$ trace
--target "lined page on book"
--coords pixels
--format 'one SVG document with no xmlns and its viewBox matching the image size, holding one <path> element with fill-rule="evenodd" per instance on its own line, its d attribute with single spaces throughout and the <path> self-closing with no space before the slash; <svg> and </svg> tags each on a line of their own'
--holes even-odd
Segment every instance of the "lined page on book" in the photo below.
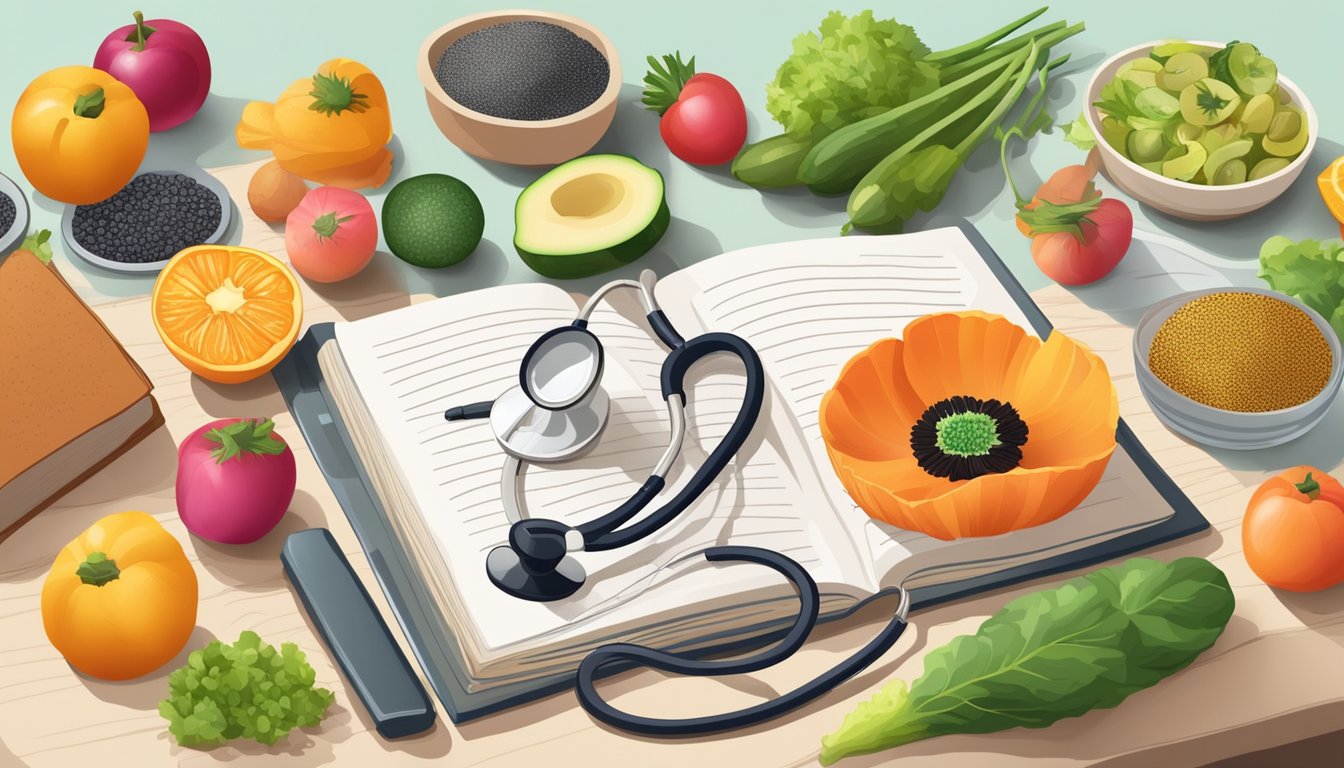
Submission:
<svg viewBox="0 0 1344 768">
<path fill-rule="evenodd" d="M 833 472 L 818 423 L 820 402 L 850 358 L 881 338 L 900 337 L 907 322 L 926 314 L 973 309 L 1004 316 L 1021 326 L 1031 328 L 1025 314 L 966 237 L 954 227 L 896 236 L 859 236 L 764 246 L 738 251 L 685 269 L 672 280 L 693 282 L 694 288 L 673 283 L 669 292 L 692 293 L 691 304 L 700 323 L 709 328 L 740 334 L 755 346 L 793 418 L 830 499 L 870 556 L 879 581 L 914 553 L 941 549 L 949 544 L 874 522 L 852 503 Z M 1043 540 L 1055 536 L 1059 543 L 1093 533 L 1161 519 L 1172 512 L 1154 489 L 1144 500 L 1157 501 L 1146 509 L 1133 506 L 1133 491 L 1112 494 L 1115 485 L 1148 486 L 1141 473 L 1128 460 L 1115 462 L 1092 496 L 1070 515 L 1068 524 L 1036 532 L 1030 546 L 1044 546 Z M 1021 547 L 1026 535 L 994 544 L 1003 547 Z M 1111 479 L 1118 474 L 1133 472 L 1137 480 Z M 992 555 L 991 547 L 981 546 L 984 558 Z"/>
<path fill-rule="evenodd" d="M 519 360 L 539 334 L 571 320 L 576 309 L 573 298 L 554 286 L 526 285 L 502 287 L 430 302 L 337 327 L 336 337 L 348 369 L 435 547 L 466 615 L 465 627 L 483 649 L 504 649 L 545 635 L 554 640 L 633 621 L 687 601 L 687 591 L 721 595 L 768 586 L 770 578 L 748 573 L 727 583 L 706 573 L 678 580 L 678 587 L 631 602 L 627 599 L 674 575 L 667 566 L 708 545 L 730 541 L 790 552 L 826 578 L 835 570 L 834 559 L 818 549 L 816 532 L 792 510 L 800 492 L 764 435 L 696 504 L 646 542 L 624 549 L 580 555 L 590 575 L 589 587 L 563 603 L 539 604 L 507 597 L 487 581 L 484 564 L 487 552 L 506 541 L 509 525 L 503 513 L 500 479 L 504 458 L 487 420 L 446 423 L 441 414 L 449 406 L 493 399 L 517 381 Z M 529 465 L 522 480 L 526 513 L 576 524 L 585 522 L 619 505 L 641 485 L 667 444 L 668 420 L 658 389 L 648 389 L 646 363 L 628 367 L 619 347 L 637 348 L 637 329 L 611 313 L 595 317 L 589 328 L 612 343 L 602 383 L 612 402 L 609 424 L 593 448 L 579 459 L 554 465 Z M 693 384 L 698 411 L 689 420 L 687 444 L 662 500 L 685 481 L 718 440 L 738 405 L 731 388 L 741 388 L 740 376 L 709 371 Z M 660 358 L 660 351 L 649 338 L 647 351 Z"/>
</svg>

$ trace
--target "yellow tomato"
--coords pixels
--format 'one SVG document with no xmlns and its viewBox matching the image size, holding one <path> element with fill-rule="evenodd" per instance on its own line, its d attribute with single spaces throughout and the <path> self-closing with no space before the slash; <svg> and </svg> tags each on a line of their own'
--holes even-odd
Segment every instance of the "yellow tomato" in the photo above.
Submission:
<svg viewBox="0 0 1344 768">
<path fill-rule="evenodd" d="M 129 87 L 103 71 L 84 66 L 66 66 L 41 74 L 23 92 L 13 113 L 11 129 L 15 155 L 26 178 L 41 194 L 68 204 L 90 204 L 109 198 L 130 182 L 146 153 L 149 135 L 148 112 Z"/>
<path fill-rule="evenodd" d="M 177 540 L 149 515 L 138 510 L 103 517 L 60 551 L 42 589 L 42 619 L 49 640 L 72 666 L 88 676 L 110 680 L 123 680 L 142 676 L 167 663 L 184 647 L 195 626 L 198 591 L 196 575 Z"/>
</svg>

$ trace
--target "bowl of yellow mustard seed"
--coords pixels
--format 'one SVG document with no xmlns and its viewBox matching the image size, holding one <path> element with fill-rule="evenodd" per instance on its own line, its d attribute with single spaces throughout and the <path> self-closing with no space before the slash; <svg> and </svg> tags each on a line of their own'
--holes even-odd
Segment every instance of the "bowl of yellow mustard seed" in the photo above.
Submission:
<svg viewBox="0 0 1344 768">
<path fill-rule="evenodd" d="M 1303 435 L 1319 423 L 1339 393 L 1343 373 L 1340 338 L 1320 315 L 1292 297 L 1258 288 L 1200 290 L 1175 296 L 1151 306 L 1137 324 L 1132 345 L 1140 390 L 1155 414 L 1168 428 L 1196 442 L 1218 448 L 1253 450 L 1283 444 Z"/>
</svg>

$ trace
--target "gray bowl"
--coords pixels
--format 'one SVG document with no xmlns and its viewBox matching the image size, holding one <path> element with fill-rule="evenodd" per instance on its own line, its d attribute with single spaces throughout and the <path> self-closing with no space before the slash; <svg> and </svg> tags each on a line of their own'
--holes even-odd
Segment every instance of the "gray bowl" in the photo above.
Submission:
<svg viewBox="0 0 1344 768">
<path fill-rule="evenodd" d="M 1168 298 L 1150 307 L 1139 320 L 1132 339 L 1136 373 L 1141 392 L 1156 415 L 1170 429 L 1190 439 L 1211 447 L 1240 450 L 1254 450 L 1276 446 L 1300 437 L 1320 422 L 1339 393 L 1344 368 L 1341 364 L 1341 343 L 1333 329 L 1320 315 L 1294 298 L 1267 289 L 1251 288 L 1220 288 L 1193 291 Z M 1304 311 L 1321 332 L 1331 349 L 1332 369 L 1324 388 L 1310 400 L 1289 408 L 1264 412 L 1236 412 L 1215 408 L 1193 400 L 1175 391 L 1159 379 L 1148 366 L 1149 351 L 1156 332 L 1174 312 L 1192 300 L 1209 294 L 1238 292 L 1270 296 Z"/>
<path fill-rule="evenodd" d="M 143 263 L 124 263 L 105 258 L 88 250 L 76 241 L 73 231 L 73 219 L 76 209 L 75 205 L 66 205 L 62 214 L 61 225 L 62 237 L 67 248 L 87 262 L 112 271 L 137 274 L 151 274 L 159 272 L 168 263 L 169 259 Z M 194 168 L 182 170 L 160 170 L 142 171 L 136 175 L 157 174 L 163 175 L 178 174 L 190 177 L 209 190 L 219 199 L 221 206 L 220 222 L 214 232 L 202 243 L 192 245 L 217 244 L 223 240 L 231 219 L 232 208 L 228 192 L 221 182 L 203 170 Z"/>
<path fill-rule="evenodd" d="M 25 196 L 17 185 L 5 175 L 0 174 L 0 194 L 10 198 L 15 206 L 15 218 L 11 226 L 7 228 L 4 232 L 0 232 L 0 257 L 6 255 L 20 244 L 26 235 L 29 224 L 29 207 Z"/>
</svg>

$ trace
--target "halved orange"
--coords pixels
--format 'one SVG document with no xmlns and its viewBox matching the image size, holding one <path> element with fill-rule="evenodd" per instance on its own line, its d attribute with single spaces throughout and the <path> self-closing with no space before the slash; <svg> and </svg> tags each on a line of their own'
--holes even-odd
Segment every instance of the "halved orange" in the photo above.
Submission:
<svg viewBox="0 0 1344 768">
<path fill-rule="evenodd" d="M 1330 166 L 1319 175 L 1317 181 L 1321 195 L 1327 207 L 1333 216 L 1344 225 L 1344 156 L 1333 161 Z"/>
<path fill-rule="evenodd" d="M 167 348 L 185 367 L 203 378 L 220 383 L 241 383 L 267 373 L 294 345 L 302 323 L 303 303 L 297 280 L 285 263 L 262 251 L 238 246 L 203 245 L 186 248 L 174 256 L 157 276 L 151 303 L 154 326 Z"/>
</svg>

